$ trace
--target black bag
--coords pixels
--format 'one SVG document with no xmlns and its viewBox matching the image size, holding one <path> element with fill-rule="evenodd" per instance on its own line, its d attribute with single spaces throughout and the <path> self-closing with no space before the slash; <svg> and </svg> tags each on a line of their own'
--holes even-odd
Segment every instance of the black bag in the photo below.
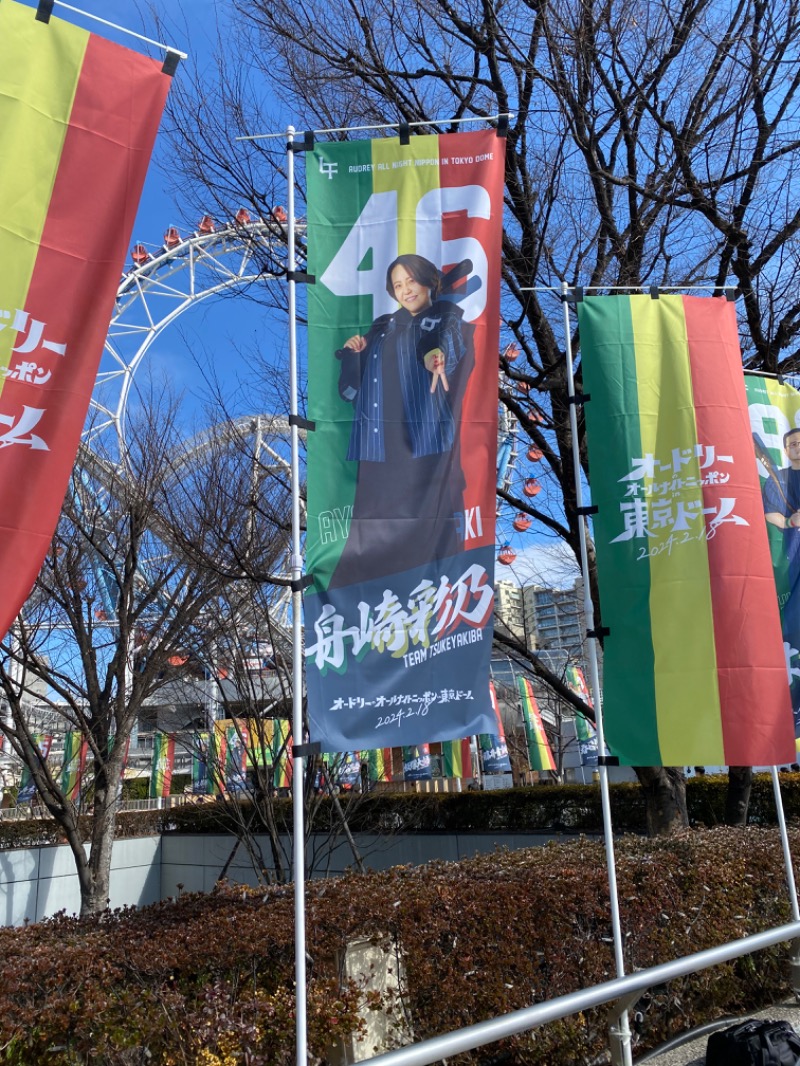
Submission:
<svg viewBox="0 0 800 1066">
<path fill-rule="evenodd" d="M 751 1019 L 710 1035 L 707 1045 L 706 1066 L 798 1066 L 800 1062 L 800 1039 L 791 1025 L 787 1021 L 759 1020 Z"/>
</svg>

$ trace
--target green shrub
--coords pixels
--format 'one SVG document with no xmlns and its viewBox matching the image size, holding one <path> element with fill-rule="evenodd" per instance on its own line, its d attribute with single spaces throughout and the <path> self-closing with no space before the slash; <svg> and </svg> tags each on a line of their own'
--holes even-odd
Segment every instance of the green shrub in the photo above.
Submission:
<svg viewBox="0 0 800 1066">
<path fill-rule="evenodd" d="M 354 832 L 544 832 L 596 834 L 603 831 L 599 788 L 595 785 L 566 785 L 455 793 L 379 793 L 339 797 L 350 827 Z M 235 832 L 242 823 L 241 808 L 249 818 L 251 811 L 247 800 L 239 800 L 236 808 L 221 799 L 190 803 L 163 811 L 123 812 L 117 817 L 118 837 L 165 832 L 192 833 Z M 687 783 L 687 806 L 691 826 L 708 827 L 724 824 L 727 775 L 692 777 Z M 646 829 L 645 797 L 637 783 L 618 783 L 610 786 L 612 821 L 616 833 L 644 833 Z M 63 842 L 61 831 L 49 820 L 33 819 L 26 821 L 0 821 L 0 849 Z M 776 815 L 771 776 L 762 773 L 753 778 L 749 816 L 750 825 L 775 825 Z M 800 821 L 800 773 L 781 774 L 781 787 L 785 816 L 790 823 Z M 339 828 L 339 817 L 332 802 L 325 798 L 316 804 L 310 829 L 321 832 Z M 273 810 L 279 831 L 290 832 L 292 825 L 291 799 L 274 799 Z"/>
</svg>

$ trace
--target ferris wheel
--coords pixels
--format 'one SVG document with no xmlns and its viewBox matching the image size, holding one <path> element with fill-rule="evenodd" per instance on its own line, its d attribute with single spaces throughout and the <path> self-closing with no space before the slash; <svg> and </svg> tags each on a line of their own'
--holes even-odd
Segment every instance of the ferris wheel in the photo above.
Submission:
<svg viewBox="0 0 800 1066">
<path fill-rule="evenodd" d="M 124 475 L 127 451 L 128 409 L 135 392 L 135 378 L 151 350 L 181 315 L 203 301 L 246 290 L 250 286 L 274 280 L 279 276 L 269 267 L 281 262 L 285 241 L 286 211 L 276 206 L 269 221 L 254 219 L 243 209 L 222 225 L 208 214 L 202 218 L 195 231 L 184 237 L 175 226 L 168 227 L 159 247 L 136 242 L 131 251 L 131 262 L 120 282 L 79 452 L 77 491 L 114 496 Z M 261 413 L 230 419 L 185 440 L 171 463 L 176 479 L 194 462 L 200 463 L 217 448 L 231 445 L 250 457 L 254 483 L 288 484 L 290 476 L 290 427 L 287 416 Z M 275 625 L 280 629 L 288 626 L 288 597 L 277 595 Z M 278 565 L 276 577 L 288 576 L 289 541 Z"/>
<path fill-rule="evenodd" d="M 125 454 L 126 417 L 136 373 L 152 346 L 183 313 L 201 301 L 235 290 L 242 291 L 257 282 L 274 280 L 276 276 L 267 266 L 281 259 L 286 223 L 286 210 L 276 206 L 272 221 L 255 220 L 242 208 L 231 221 L 221 225 L 208 215 L 203 217 L 194 232 L 184 238 L 174 226 L 167 227 L 161 247 L 152 248 L 141 242 L 133 246 L 130 265 L 120 283 L 90 406 L 90 414 L 83 438 L 84 444 L 96 449 L 101 439 L 113 436 L 118 456 Z"/>
</svg>

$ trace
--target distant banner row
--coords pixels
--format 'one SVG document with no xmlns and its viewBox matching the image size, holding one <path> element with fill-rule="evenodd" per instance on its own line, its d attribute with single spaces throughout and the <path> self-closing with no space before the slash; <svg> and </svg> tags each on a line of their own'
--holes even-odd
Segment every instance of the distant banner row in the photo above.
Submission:
<svg viewBox="0 0 800 1066">
<path fill-rule="evenodd" d="M 278 791 L 290 788 L 293 768 L 291 726 L 286 719 L 238 719 L 217 721 L 214 729 L 181 736 L 155 733 L 149 779 L 150 798 L 170 796 L 177 751 L 191 758 L 191 792 L 196 795 L 216 795 L 227 792 L 242 792 L 257 787 Z M 434 777 L 465 778 L 512 772 L 511 759 L 493 685 L 489 686 L 496 732 L 476 735 L 474 750 L 471 738 L 324 755 L 315 786 L 321 792 L 332 784 L 344 789 L 394 780 L 429 780 Z M 527 749 L 529 769 L 556 772 L 556 762 L 530 680 L 518 676 L 517 687 Z M 77 805 L 91 792 L 91 777 L 87 768 L 87 741 L 77 732 L 66 732 L 58 782 L 65 797 Z M 597 766 L 597 741 L 593 725 L 577 715 L 576 732 L 581 764 Z M 37 790 L 29 771 L 24 767 L 16 802 L 31 803 Z M 34 737 L 43 760 L 48 762 L 53 742 L 52 735 L 41 734 Z M 574 686 L 584 685 L 581 671 L 570 667 L 569 683 Z M 119 783 L 126 774 L 127 750 Z"/>
</svg>

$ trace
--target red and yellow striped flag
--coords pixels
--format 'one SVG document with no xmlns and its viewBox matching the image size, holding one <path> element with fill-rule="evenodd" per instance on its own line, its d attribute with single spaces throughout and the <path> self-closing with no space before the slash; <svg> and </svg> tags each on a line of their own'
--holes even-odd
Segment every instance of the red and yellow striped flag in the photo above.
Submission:
<svg viewBox="0 0 800 1066">
<path fill-rule="evenodd" d="M 592 501 L 599 509 L 594 521 L 603 626 L 610 630 L 604 644 L 604 717 L 607 746 L 627 765 L 766 765 L 794 760 L 793 726 L 781 630 L 747 408 L 734 304 L 720 298 L 636 296 L 589 297 L 578 303 L 584 388 L 591 398 L 586 407 Z"/>
<path fill-rule="evenodd" d="M 50 542 L 72 469 L 111 314 L 150 155 L 171 79 L 156 62 L 58 19 L 41 23 L 32 8 L 9 0 L 0 0 L 0 127 L 4 141 L 0 159 L 0 511 L 4 517 L 0 526 L 0 636 L 7 631 L 31 588 Z"/>
</svg>

